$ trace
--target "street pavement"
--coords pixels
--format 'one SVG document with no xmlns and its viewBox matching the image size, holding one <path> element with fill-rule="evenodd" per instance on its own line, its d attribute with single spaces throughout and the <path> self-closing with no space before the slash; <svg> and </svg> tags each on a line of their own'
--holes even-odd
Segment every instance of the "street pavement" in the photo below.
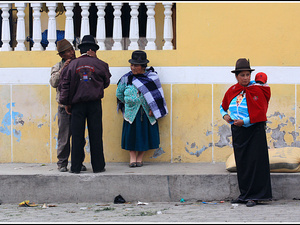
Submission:
<svg viewBox="0 0 300 225">
<path fill-rule="evenodd" d="M 52 204 L 36 203 L 36 207 L 20 207 L 19 204 L 0 204 L 0 224 L 17 223 L 111 223 L 169 223 L 296 223 L 300 223 L 300 201 L 296 199 L 284 200 L 274 200 L 270 202 L 265 202 L 252 207 L 247 207 L 243 204 L 232 204 L 228 201 L 203 202 L 199 200 L 195 202 L 190 202 L 182 200 L 178 202 L 128 202 L 121 204 L 107 203 L 74 203 Z"/>
</svg>

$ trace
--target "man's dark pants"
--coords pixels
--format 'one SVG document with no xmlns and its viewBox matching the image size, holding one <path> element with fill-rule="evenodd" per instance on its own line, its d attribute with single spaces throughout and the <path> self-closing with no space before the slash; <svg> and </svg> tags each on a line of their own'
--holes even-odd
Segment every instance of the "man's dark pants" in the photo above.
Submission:
<svg viewBox="0 0 300 225">
<path fill-rule="evenodd" d="M 93 101 L 77 103 L 72 105 L 71 129 L 72 133 L 72 143 L 71 166 L 71 171 L 76 172 L 80 172 L 84 153 L 83 147 L 85 143 L 84 144 L 85 126 L 85 121 L 87 120 L 88 133 L 89 137 L 90 146 L 91 162 L 93 172 L 99 172 L 105 168 L 105 161 L 103 151 L 103 143 L 102 136 L 103 132 L 102 123 L 102 109 L 101 100 Z"/>
<path fill-rule="evenodd" d="M 71 120 L 71 116 L 67 114 L 64 107 L 58 106 L 58 132 L 57 141 L 58 145 L 57 150 L 57 156 L 58 160 L 57 164 L 59 168 L 63 167 L 67 167 L 68 163 L 68 159 L 70 154 L 70 142 L 71 130 L 70 126 Z"/>
</svg>

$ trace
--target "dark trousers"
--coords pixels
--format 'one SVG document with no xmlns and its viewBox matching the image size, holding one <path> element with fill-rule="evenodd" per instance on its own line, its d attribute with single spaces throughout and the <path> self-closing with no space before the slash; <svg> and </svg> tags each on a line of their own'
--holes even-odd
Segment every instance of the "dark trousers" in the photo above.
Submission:
<svg viewBox="0 0 300 225">
<path fill-rule="evenodd" d="M 71 116 L 67 114 L 64 107 L 62 107 L 58 106 L 58 111 L 57 115 L 58 121 L 58 129 L 57 144 L 58 142 L 57 151 L 57 156 L 58 160 L 57 164 L 59 168 L 62 167 L 67 167 L 68 163 L 68 159 L 70 155 L 70 143 L 71 131 L 70 126 L 71 120 Z"/>
<path fill-rule="evenodd" d="M 71 166 L 71 171 L 76 172 L 80 172 L 84 156 L 84 152 L 83 148 L 84 144 L 85 126 L 85 122 L 87 121 L 88 132 L 90 145 L 91 163 L 93 172 L 99 172 L 105 168 L 105 161 L 103 151 L 103 142 L 102 137 L 103 133 L 102 122 L 102 107 L 101 100 L 96 101 L 83 102 L 72 105 L 71 129 L 72 133 L 72 143 Z"/>
</svg>

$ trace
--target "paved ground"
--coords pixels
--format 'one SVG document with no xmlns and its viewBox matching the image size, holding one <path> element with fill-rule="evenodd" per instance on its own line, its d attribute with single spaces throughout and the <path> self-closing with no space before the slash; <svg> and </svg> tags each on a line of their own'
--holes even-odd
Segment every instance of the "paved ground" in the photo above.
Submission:
<svg viewBox="0 0 300 225">
<path fill-rule="evenodd" d="M 35 207 L 19 207 L 18 204 L 4 204 L 0 205 L 0 223 L 13 223 L 17 222 L 24 223 L 36 222 L 55 223 L 63 222 L 92 223 L 204 223 L 208 222 L 213 223 L 239 223 L 243 222 L 254 223 L 278 223 L 283 222 L 296 223 L 300 223 L 300 200 L 279 200 L 260 204 L 254 207 L 249 208 L 242 204 L 235 207 L 228 201 L 222 202 L 210 202 L 206 204 L 202 202 L 170 202 L 166 203 L 150 202 L 146 205 L 138 205 L 138 202 L 122 204 L 106 203 L 82 203 L 54 204 L 48 208 L 42 208 L 43 204 L 39 204 Z"/>
</svg>

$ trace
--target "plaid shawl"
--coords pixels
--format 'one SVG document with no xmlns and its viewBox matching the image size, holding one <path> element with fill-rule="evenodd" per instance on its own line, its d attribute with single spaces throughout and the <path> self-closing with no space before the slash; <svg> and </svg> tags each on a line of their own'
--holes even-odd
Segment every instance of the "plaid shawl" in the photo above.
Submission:
<svg viewBox="0 0 300 225">
<path fill-rule="evenodd" d="M 158 76 L 153 67 L 151 67 L 143 74 L 134 75 L 131 71 L 124 75 L 122 77 L 118 82 L 125 82 L 128 84 L 133 84 L 143 95 L 150 108 L 153 113 L 155 118 L 158 119 L 167 115 L 168 114 L 168 110 L 167 108 L 163 90 Z M 118 108 L 119 110 L 120 108 L 123 113 L 123 109 L 124 105 L 122 105 L 119 100 L 118 103 Z"/>
</svg>

